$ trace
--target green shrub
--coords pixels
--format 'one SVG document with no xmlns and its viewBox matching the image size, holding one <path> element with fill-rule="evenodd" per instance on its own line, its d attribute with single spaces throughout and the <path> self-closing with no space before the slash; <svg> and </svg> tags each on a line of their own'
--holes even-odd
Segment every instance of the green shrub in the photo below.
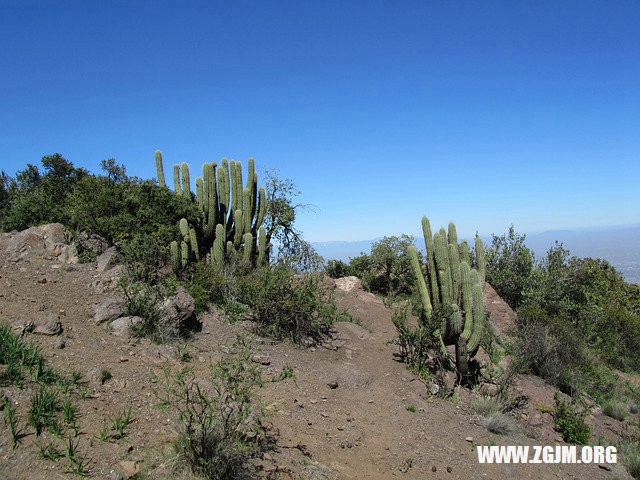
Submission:
<svg viewBox="0 0 640 480">
<path fill-rule="evenodd" d="M 628 412 L 628 407 L 624 403 L 614 400 L 610 400 L 603 405 L 603 413 L 606 415 L 619 421 L 624 421 Z"/>
<path fill-rule="evenodd" d="M 192 471 L 209 479 L 237 478 L 249 459 L 264 450 L 267 445 L 261 421 L 263 410 L 254 389 L 262 384 L 261 374 L 256 364 L 252 362 L 250 345 L 239 336 L 229 353 L 211 367 L 208 382 L 199 382 L 188 368 L 175 373 L 165 369 L 163 387 L 158 393 L 162 406 L 168 407 L 176 414 L 178 427 L 178 438 L 174 444 L 179 456 Z"/>
<path fill-rule="evenodd" d="M 482 416 L 486 417 L 501 411 L 501 404 L 496 398 L 489 395 L 477 395 L 473 400 L 472 405 L 476 413 Z"/>
<path fill-rule="evenodd" d="M 287 264 L 281 263 L 271 267 L 259 268 L 240 279 L 240 301 L 249 307 L 259 332 L 278 339 L 289 338 L 295 342 L 309 340 L 318 341 L 327 334 L 332 323 L 336 321 L 345 321 L 351 319 L 347 313 L 336 306 L 331 288 L 323 283 L 322 276 L 317 274 L 296 274 Z"/>
<path fill-rule="evenodd" d="M 590 441 L 592 432 L 590 427 L 584 420 L 586 416 L 586 412 L 578 413 L 573 404 L 562 399 L 558 393 L 555 397 L 555 410 L 554 414 L 556 430 L 562 434 L 564 440 L 568 443 L 582 445 L 586 444 Z"/>
<path fill-rule="evenodd" d="M 335 279 L 354 275 L 354 272 L 348 264 L 340 260 L 328 260 L 326 268 L 326 272 L 330 277 Z"/>
</svg>

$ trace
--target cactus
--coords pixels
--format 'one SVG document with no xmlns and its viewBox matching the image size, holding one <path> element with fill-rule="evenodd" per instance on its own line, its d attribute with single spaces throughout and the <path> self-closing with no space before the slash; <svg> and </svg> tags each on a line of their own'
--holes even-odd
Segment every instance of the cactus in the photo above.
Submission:
<svg viewBox="0 0 640 480">
<path fill-rule="evenodd" d="M 432 236 L 428 218 L 423 216 L 422 223 L 427 253 L 426 276 L 419 261 L 416 249 L 412 245 L 408 250 L 411 267 L 416 279 L 422 307 L 421 320 L 422 325 L 430 328 L 437 348 L 446 365 L 457 369 L 461 383 L 472 383 L 477 372 L 470 368 L 470 360 L 476 355 L 484 331 L 485 313 L 482 294 L 485 264 L 483 243 L 476 237 L 475 262 L 479 269 L 471 269 L 469 264 L 470 258 L 468 244 L 459 245 L 454 222 L 449 224 L 448 232 L 442 228 Z M 447 345 L 455 345 L 455 362 L 446 348 Z"/>
<path fill-rule="evenodd" d="M 161 187 L 166 187 L 165 179 L 164 174 L 163 163 L 162 158 L 162 154 L 160 150 L 156 150 L 155 153 L 155 158 L 157 173 L 158 182 Z"/>
<path fill-rule="evenodd" d="M 260 231 L 266 212 L 266 196 L 264 188 L 258 187 L 254 161 L 251 157 L 248 163 L 248 173 L 243 187 L 242 165 L 239 161 L 223 159 L 220 167 L 215 163 L 204 162 L 202 176 L 195 179 L 196 191 L 195 197 L 190 192 L 190 171 L 186 162 L 174 165 L 174 185 L 176 194 L 184 196 L 198 205 L 201 212 L 201 220 L 191 225 L 185 218 L 181 219 L 178 226 L 183 240 L 187 247 L 186 261 L 203 258 L 221 266 L 225 259 L 235 257 L 235 252 L 251 256 L 248 263 L 252 265 L 268 263 L 268 248 L 266 244 L 266 234 L 262 240 L 263 250 L 260 250 Z M 157 151 L 156 158 L 156 166 L 159 172 L 163 171 L 162 156 Z M 247 248 L 245 241 L 251 237 L 251 245 Z M 181 253 L 180 266 L 185 262 Z M 184 249 L 181 245 L 172 248 Z M 256 238 L 258 245 L 256 249 Z"/>
<path fill-rule="evenodd" d="M 174 273 L 178 273 L 182 268 L 181 255 L 177 241 L 172 241 L 170 245 L 170 255 L 172 268 Z"/>
</svg>

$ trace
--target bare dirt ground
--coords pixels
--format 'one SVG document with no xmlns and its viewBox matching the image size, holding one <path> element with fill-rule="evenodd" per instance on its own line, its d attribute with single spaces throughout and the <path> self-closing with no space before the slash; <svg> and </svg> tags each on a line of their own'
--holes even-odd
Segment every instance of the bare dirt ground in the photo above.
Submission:
<svg viewBox="0 0 640 480">
<path fill-rule="evenodd" d="M 0 237 L 0 320 L 16 326 L 45 314 L 59 314 L 63 329 L 61 336 L 25 335 L 27 339 L 41 345 L 49 363 L 65 371 L 81 370 L 88 391 L 85 400 L 79 400 L 79 451 L 89 459 L 92 478 L 108 478 L 174 478 L 171 468 L 175 425 L 172 413 L 158 408 L 158 399 L 154 392 L 163 368 L 191 366 L 198 376 L 206 377 L 209 363 L 221 357 L 239 333 L 253 337 L 256 352 L 267 356 L 269 365 L 261 365 L 265 379 L 275 378 L 287 364 L 293 368 L 295 379 L 266 383 L 259 392 L 270 413 L 266 419 L 277 442 L 274 450 L 258 460 L 260 478 L 305 479 L 444 479 L 467 478 L 508 479 L 599 479 L 630 478 L 622 466 L 574 465 L 478 465 L 475 445 L 552 445 L 564 443 L 553 429 L 553 418 L 538 407 L 553 405 L 553 389 L 536 377 L 520 377 L 515 392 L 529 396 L 529 404 L 514 417 L 519 429 L 514 435 L 502 436 L 489 433 L 471 407 L 471 393 L 461 389 L 455 400 L 430 395 L 425 384 L 394 359 L 394 331 L 390 311 L 379 298 L 357 289 L 351 292 L 335 291 L 339 304 L 362 321 L 362 326 L 351 323 L 336 324 L 334 338 L 323 347 L 302 348 L 254 336 L 248 323 L 230 324 L 214 313 L 201 316 L 202 330 L 189 342 L 190 362 L 181 362 L 177 346 L 156 346 L 146 340 L 115 336 L 92 320 L 94 305 L 118 291 L 112 279 L 114 270 L 99 274 L 93 265 L 67 265 L 45 255 L 33 255 L 14 262 L 5 254 L 6 236 Z M 62 449 L 65 442 L 46 433 L 38 438 L 25 426 L 26 435 L 17 449 L 13 450 L 5 424 L 0 427 L 0 479 L 36 479 L 71 478 L 66 460 L 49 461 L 38 458 L 38 447 L 52 441 Z M 103 441 L 97 438 L 105 422 L 131 406 L 133 423 L 126 428 L 127 436 L 121 440 Z M 587 420 L 595 427 L 593 443 L 597 444 L 599 434 L 611 439 L 622 433 L 623 425 L 595 411 Z M 4 395 L 14 403 L 21 418 L 25 419 L 31 391 L 4 386 Z M 492 293 L 488 306 L 501 330 L 513 318 L 505 318 L 505 307 Z M 103 384 L 99 375 L 106 368 L 113 377 Z"/>
</svg>

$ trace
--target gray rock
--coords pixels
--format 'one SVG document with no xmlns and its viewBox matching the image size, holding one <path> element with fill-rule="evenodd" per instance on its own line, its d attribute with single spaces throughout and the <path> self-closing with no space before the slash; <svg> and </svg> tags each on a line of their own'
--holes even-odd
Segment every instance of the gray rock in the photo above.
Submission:
<svg viewBox="0 0 640 480">
<path fill-rule="evenodd" d="M 176 329 L 181 330 L 186 326 L 189 320 L 193 317 L 195 309 L 195 301 L 183 286 L 179 286 L 176 290 L 175 294 L 165 300 L 160 307 L 160 315 L 167 324 Z"/>
<path fill-rule="evenodd" d="M 254 354 L 252 357 L 252 361 L 255 363 L 259 363 L 259 364 L 267 366 L 271 364 L 271 361 L 269 356 L 268 355 L 258 354 Z"/>
<path fill-rule="evenodd" d="M 110 330 L 114 335 L 119 336 L 130 336 L 133 332 L 133 327 L 140 325 L 143 321 L 142 317 L 132 316 L 130 317 L 122 317 L 118 318 L 110 323 Z"/>
<path fill-rule="evenodd" d="M 37 319 L 34 323 L 34 327 L 31 333 L 37 334 L 53 336 L 54 335 L 60 335 L 62 332 L 62 325 L 58 316 L 56 315 L 47 315 Z"/>
<path fill-rule="evenodd" d="M 114 266 L 116 258 L 118 254 L 116 247 L 110 247 L 105 251 L 97 257 L 96 262 L 97 267 L 96 268 L 98 272 L 104 272 L 108 270 Z"/>
<path fill-rule="evenodd" d="M 96 324 L 112 321 L 123 315 L 124 311 L 124 301 L 112 297 L 108 297 L 94 307 L 94 320 Z"/>
<path fill-rule="evenodd" d="M 10 259 L 14 261 L 34 256 L 45 257 L 49 258 L 53 257 L 64 263 L 77 263 L 77 259 L 75 247 L 66 243 L 70 237 L 69 232 L 60 223 L 53 223 L 30 228 L 11 236 L 7 244 L 6 251 Z"/>
<path fill-rule="evenodd" d="M 337 289 L 347 292 L 363 290 L 361 281 L 358 277 L 354 276 L 348 276 L 346 277 L 339 278 L 334 281 Z"/>
</svg>

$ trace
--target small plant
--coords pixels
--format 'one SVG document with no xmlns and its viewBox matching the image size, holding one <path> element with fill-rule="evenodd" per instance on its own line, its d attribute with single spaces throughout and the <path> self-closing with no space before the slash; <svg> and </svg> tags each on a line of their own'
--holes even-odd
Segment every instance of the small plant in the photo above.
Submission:
<svg viewBox="0 0 640 480">
<path fill-rule="evenodd" d="M 189 362 L 192 358 L 188 343 L 184 342 L 179 345 L 178 350 L 178 355 L 181 362 Z"/>
<path fill-rule="evenodd" d="M 77 419 L 77 405 L 72 402 L 71 398 L 67 397 L 64 401 L 62 405 L 63 420 L 65 421 L 74 432 L 77 437 L 78 432 Z"/>
<path fill-rule="evenodd" d="M 110 432 L 109 426 L 105 423 L 104 422 L 103 426 L 98 433 L 97 438 L 102 441 L 105 442 L 109 441 L 110 437 L 109 431 Z"/>
<path fill-rule="evenodd" d="M 8 399 L 5 399 L 4 404 L 4 417 L 5 423 L 9 428 L 11 436 L 13 450 L 17 447 L 20 442 L 22 437 L 24 436 L 21 428 L 18 427 L 15 408 Z"/>
<path fill-rule="evenodd" d="M 90 461 L 85 457 L 80 455 L 77 449 L 78 445 L 78 441 L 74 443 L 73 438 L 69 437 L 68 442 L 65 454 L 66 458 L 71 462 L 71 467 L 69 473 L 79 476 L 84 477 L 89 476 L 90 472 L 88 468 Z"/>
<path fill-rule="evenodd" d="M 555 424 L 556 430 L 562 434 L 564 440 L 569 443 L 581 445 L 588 443 L 591 437 L 591 428 L 584 420 L 586 412 L 578 413 L 573 404 L 562 399 L 558 393 L 556 393 L 555 400 Z"/>
<path fill-rule="evenodd" d="M 132 421 L 132 416 L 131 418 L 132 410 L 130 405 L 127 410 L 124 411 L 120 414 L 116 415 L 114 419 L 112 419 L 112 425 L 111 430 L 115 432 L 110 437 L 117 440 L 122 438 L 126 435 L 124 430 Z"/>
<path fill-rule="evenodd" d="M 628 409 L 624 403 L 618 401 L 613 400 L 606 402 L 603 406 L 603 413 L 608 416 L 619 421 L 624 421 L 626 417 Z"/>
<path fill-rule="evenodd" d="M 292 366 L 287 364 L 283 366 L 282 370 L 278 376 L 273 378 L 271 382 L 276 382 L 283 381 L 289 378 L 293 379 L 293 380 L 297 387 L 297 384 L 295 374 Z"/>
<path fill-rule="evenodd" d="M 510 417 L 502 413 L 498 412 L 495 412 L 490 414 L 483 418 L 483 426 L 489 431 L 496 434 L 501 435 L 507 435 L 513 433 L 515 429 L 514 423 Z"/>
<path fill-rule="evenodd" d="M 42 387 L 32 395 L 30 408 L 28 412 L 28 422 L 35 430 L 36 436 L 40 435 L 43 428 L 48 428 L 52 433 L 57 434 L 61 431 L 56 417 L 56 413 L 59 409 L 58 399 L 56 393 L 47 387 Z"/>
<path fill-rule="evenodd" d="M 104 384 L 112 378 L 112 374 L 111 374 L 110 370 L 105 368 L 106 369 L 102 369 L 100 373 L 100 380 L 101 384 Z"/>
<path fill-rule="evenodd" d="M 496 398 L 489 395 L 477 395 L 474 399 L 472 404 L 475 412 L 483 417 L 487 417 L 494 414 L 501 412 L 501 407 L 500 403 Z"/>
<path fill-rule="evenodd" d="M 45 447 L 40 446 L 39 448 L 38 457 L 42 459 L 47 460 L 55 461 L 63 457 L 64 453 L 55 447 L 52 443 L 48 443 Z"/>
<path fill-rule="evenodd" d="M 406 407 L 406 410 L 412 413 L 416 413 L 417 410 L 416 405 L 412 404 L 411 404 Z"/>
<path fill-rule="evenodd" d="M 635 479 L 640 479 L 640 448 L 637 443 L 633 443 L 629 442 L 622 445 L 619 449 L 620 453 L 621 461 L 626 468 L 630 475 Z"/>
<path fill-rule="evenodd" d="M 162 405 L 176 412 L 179 436 L 175 444 L 178 455 L 192 471 L 211 479 L 234 478 L 242 469 L 247 460 L 266 448 L 261 421 L 262 408 L 254 393 L 255 387 L 262 384 L 260 371 L 252 361 L 250 347 L 242 337 L 238 337 L 230 352 L 210 368 L 210 386 L 201 385 L 188 368 L 172 374 L 167 368 L 164 373 L 164 388 L 158 392 Z"/>
</svg>

